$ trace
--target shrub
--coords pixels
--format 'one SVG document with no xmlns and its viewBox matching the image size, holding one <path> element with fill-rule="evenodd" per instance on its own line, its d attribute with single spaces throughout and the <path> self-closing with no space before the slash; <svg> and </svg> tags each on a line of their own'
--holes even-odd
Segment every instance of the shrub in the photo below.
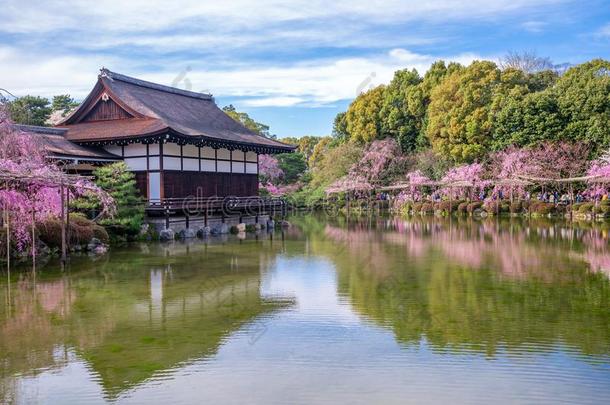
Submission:
<svg viewBox="0 0 610 405">
<path fill-rule="evenodd" d="M 413 212 L 415 213 L 417 213 L 421 212 L 423 205 L 424 204 L 420 202 L 416 202 L 412 204 L 413 208 Z"/>
<path fill-rule="evenodd" d="M 451 202 L 447 201 L 443 201 L 438 204 L 439 206 L 438 208 L 444 216 L 448 214 L 456 211 L 459 203 L 458 201 L 453 201 Z"/>
<path fill-rule="evenodd" d="M 108 244 L 110 239 L 108 234 L 105 228 L 99 225 L 95 224 L 93 227 L 93 236 L 101 241 L 106 244 Z"/>
<path fill-rule="evenodd" d="M 433 213 L 434 211 L 434 205 L 431 203 L 427 202 L 422 204 L 422 208 L 421 209 L 422 213 Z"/>
<path fill-rule="evenodd" d="M 491 200 L 493 201 L 487 201 L 484 203 L 484 207 L 487 212 L 491 214 L 501 213 L 510 211 L 509 210 L 509 204 L 507 203 L 496 200 Z"/>
<path fill-rule="evenodd" d="M 467 212 L 471 214 L 476 210 L 482 207 L 482 202 L 476 201 L 477 202 L 472 202 L 467 205 Z"/>
<path fill-rule="evenodd" d="M 247 224 L 246 227 L 246 232 L 251 233 L 256 231 L 256 228 L 254 224 Z"/>
<path fill-rule="evenodd" d="M 555 213 L 562 214 L 568 212 L 568 207 L 567 205 L 559 204 L 555 206 Z"/>
<path fill-rule="evenodd" d="M 556 210 L 555 205 L 551 203 L 538 202 L 535 206 L 534 211 L 536 214 L 543 215 L 547 215 L 555 212 Z"/>
<path fill-rule="evenodd" d="M 466 214 L 467 212 L 467 208 L 469 204 L 468 202 L 462 202 L 457 205 L 457 212 L 461 214 Z"/>
<path fill-rule="evenodd" d="M 69 226 L 68 230 L 69 244 L 71 246 L 87 244 L 93 237 L 94 233 L 93 229 L 96 224 L 83 216 L 79 214 L 70 214 L 69 219 Z"/>
<path fill-rule="evenodd" d="M 606 214 L 610 213 L 610 204 L 603 202 L 598 207 L 598 212 L 601 213 Z"/>
<path fill-rule="evenodd" d="M 592 212 L 594 208 L 594 204 L 589 202 L 585 203 L 583 203 L 579 206 L 578 211 L 580 213 L 587 214 Z"/>
<path fill-rule="evenodd" d="M 405 203 L 401 205 L 400 205 L 398 209 L 398 212 L 402 215 L 411 215 L 412 205 L 411 203 Z"/>
<path fill-rule="evenodd" d="M 51 248 L 57 248 L 61 246 L 61 222 L 56 218 L 51 218 L 41 223 L 37 224 L 38 233 L 41 240 Z"/>
<path fill-rule="evenodd" d="M 510 204 L 509 211 L 514 214 L 517 213 L 521 213 L 523 210 L 523 205 L 519 200 L 518 202 L 514 202 Z"/>
<path fill-rule="evenodd" d="M 69 247 L 86 244 L 95 236 L 106 244 L 109 239 L 108 235 L 104 228 L 89 220 L 80 214 L 70 214 L 69 221 L 69 226 L 66 230 L 67 243 Z M 60 248 L 62 239 L 61 234 L 61 221 L 57 218 L 51 218 L 41 223 L 37 224 L 37 227 L 40 239 L 51 248 Z"/>
</svg>

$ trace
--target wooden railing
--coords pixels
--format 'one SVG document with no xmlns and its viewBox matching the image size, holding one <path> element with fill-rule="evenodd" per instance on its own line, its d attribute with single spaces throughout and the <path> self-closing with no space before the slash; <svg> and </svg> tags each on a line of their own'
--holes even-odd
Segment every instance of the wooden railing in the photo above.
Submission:
<svg viewBox="0 0 610 405">
<path fill-rule="evenodd" d="M 168 228 L 171 221 L 170 217 L 184 217 L 187 229 L 189 226 L 189 222 L 192 217 L 203 218 L 206 227 L 208 223 L 208 218 L 212 216 L 223 219 L 231 217 L 236 217 L 268 215 L 274 216 L 278 215 L 285 216 L 287 211 L 287 205 L 284 199 L 276 197 L 265 198 L 256 196 L 248 197 L 230 197 L 197 197 L 175 198 L 166 198 L 147 202 L 146 207 L 147 214 L 153 216 L 164 216 Z"/>
</svg>

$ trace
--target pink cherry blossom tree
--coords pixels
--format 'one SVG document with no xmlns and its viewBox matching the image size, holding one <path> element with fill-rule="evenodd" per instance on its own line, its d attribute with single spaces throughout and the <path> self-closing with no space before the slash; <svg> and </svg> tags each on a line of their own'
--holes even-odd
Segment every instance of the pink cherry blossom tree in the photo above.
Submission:
<svg viewBox="0 0 610 405">
<path fill-rule="evenodd" d="M 366 191 L 374 189 L 377 186 L 387 185 L 404 171 L 406 159 L 402 152 L 398 143 L 392 138 L 374 141 L 366 147 L 361 159 L 352 166 L 347 175 L 331 184 L 326 190 L 329 193 L 351 191 Z"/>
<path fill-rule="evenodd" d="M 486 173 L 484 165 L 480 163 L 472 163 L 451 168 L 443 177 L 440 181 L 446 185 L 440 190 L 443 194 L 448 195 L 451 193 L 452 198 L 465 198 L 471 195 L 471 192 L 480 191 L 489 185 L 489 181 L 484 178 Z"/>
<path fill-rule="evenodd" d="M 30 229 L 33 225 L 33 221 L 43 221 L 51 217 L 61 217 L 61 202 L 60 185 L 64 184 L 67 193 L 74 197 L 87 193 L 95 195 L 100 200 L 104 214 L 111 215 L 114 211 L 114 203 L 112 198 L 105 192 L 91 182 L 84 178 L 75 178 L 67 175 L 55 164 L 47 159 L 45 152 L 36 135 L 26 133 L 15 128 L 9 118 L 5 109 L 0 108 L 0 205 L 5 215 L 4 220 L 9 219 L 11 236 L 18 250 L 23 250 L 32 242 Z"/>
<path fill-rule="evenodd" d="M 259 159 L 258 163 L 259 167 L 259 175 L 262 183 L 276 183 L 282 177 L 284 173 L 282 169 L 280 168 L 278 160 L 274 156 L 268 155 L 259 155 Z"/>
<path fill-rule="evenodd" d="M 586 192 L 589 195 L 593 197 L 598 197 L 608 192 L 608 188 L 610 184 L 610 150 L 609 150 L 599 158 L 595 160 L 591 163 L 587 172 L 587 176 L 593 178 L 588 181 L 588 186 Z"/>
<path fill-rule="evenodd" d="M 526 191 L 526 181 L 520 178 L 520 176 L 537 175 L 540 171 L 539 166 L 532 156 L 532 150 L 523 148 L 510 147 L 510 148 L 495 153 L 490 156 L 490 160 L 487 166 L 490 177 L 494 179 L 493 195 L 498 195 L 501 193 L 505 195 L 511 194 L 518 196 L 523 196 Z"/>
</svg>

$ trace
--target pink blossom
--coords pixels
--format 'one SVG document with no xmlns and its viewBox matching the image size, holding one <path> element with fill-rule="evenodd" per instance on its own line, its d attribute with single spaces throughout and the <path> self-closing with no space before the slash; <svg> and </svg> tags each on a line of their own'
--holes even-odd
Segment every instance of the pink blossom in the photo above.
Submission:
<svg viewBox="0 0 610 405">
<path fill-rule="evenodd" d="M 374 189 L 374 185 L 383 185 L 389 183 L 395 172 L 400 170 L 405 158 L 400 149 L 400 147 L 394 139 L 390 138 L 386 139 L 373 141 L 365 150 L 361 159 L 352 166 L 347 175 L 331 184 L 326 190 L 327 193 L 333 193 L 349 191 L 366 191 Z"/>
<path fill-rule="evenodd" d="M 446 194 L 452 193 L 452 196 L 461 197 L 467 197 L 471 191 L 480 190 L 489 185 L 489 182 L 483 178 L 485 173 L 484 166 L 479 163 L 473 163 L 452 168 L 444 176 L 441 181 L 447 185 L 441 189 L 441 193 Z"/>
<path fill-rule="evenodd" d="M 610 181 L 610 152 L 608 152 L 598 159 L 592 162 L 587 172 L 587 176 L 595 177 L 589 181 L 589 185 L 586 191 L 587 194 L 596 197 L 607 194 L 608 184 Z"/>
<path fill-rule="evenodd" d="M 259 168 L 259 174 L 264 181 L 269 182 L 275 182 L 283 176 L 284 174 L 283 170 L 279 167 L 279 163 L 277 159 L 270 155 L 259 155 L 259 162 L 258 160 Z"/>
<path fill-rule="evenodd" d="M 0 205 L 9 215 L 12 237 L 16 244 L 18 250 L 24 250 L 31 241 L 32 214 L 35 214 L 36 220 L 43 221 L 51 217 L 61 216 L 61 200 L 58 186 L 59 180 L 68 183 L 67 177 L 57 165 L 47 159 L 43 147 L 38 141 L 39 137 L 15 129 L 10 120 L 5 110 L 0 109 L 0 171 L 5 177 L 0 186 Z M 71 185 L 69 191 L 72 197 L 88 193 L 93 193 L 99 197 L 105 212 L 110 213 L 114 209 L 113 200 L 109 195 L 84 178 Z M 23 181 L 22 178 L 29 178 L 29 181 Z"/>
</svg>

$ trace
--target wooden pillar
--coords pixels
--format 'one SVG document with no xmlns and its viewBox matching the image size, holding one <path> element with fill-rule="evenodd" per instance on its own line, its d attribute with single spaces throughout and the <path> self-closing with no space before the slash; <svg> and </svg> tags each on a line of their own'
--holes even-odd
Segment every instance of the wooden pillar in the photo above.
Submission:
<svg viewBox="0 0 610 405">
<path fill-rule="evenodd" d="M 449 211 L 448 213 L 450 217 L 452 214 L 452 189 L 453 188 L 449 187 Z"/>
<path fill-rule="evenodd" d="M 349 191 L 346 191 L 346 203 L 347 215 L 349 218 L 350 212 L 350 198 Z"/>
<path fill-rule="evenodd" d="M 32 252 L 32 261 L 34 271 L 35 271 L 36 265 L 36 245 L 35 224 L 35 210 L 36 209 L 32 208 L 32 221 L 31 230 L 32 244 L 31 248 Z"/>
<path fill-rule="evenodd" d="M 573 210 L 572 206 L 574 203 L 574 191 L 572 188 L 572 183 L 570 183 L 570 204 L 568 207 L 568 208 L 570 211 L 570 221 L 573 219 L 572 208 Z"/>
<path fill-rule="evenodd" d="M 67 257 L 66 234 L 65 208 L 65 188 L 63 182 L 60 185 L 61 209 L 61 260 L 62 264 L 65 264 Z"/>
<path fill-rule="evenodd" d="M 10 213 L 7 206 L 6 208 L 5 206 L 5 213 L 6 241 L 7 263 L 7 271 L 9 275 L 9 286 L 10 284 Z"/>
<path fill-rule="evenodd" d="M 69 210 L 70 196 L 69 187 L 66 187 L 66 235 L 67 245 L 71 244 L 70 243 L 70 223 Z"/>
</svg>

